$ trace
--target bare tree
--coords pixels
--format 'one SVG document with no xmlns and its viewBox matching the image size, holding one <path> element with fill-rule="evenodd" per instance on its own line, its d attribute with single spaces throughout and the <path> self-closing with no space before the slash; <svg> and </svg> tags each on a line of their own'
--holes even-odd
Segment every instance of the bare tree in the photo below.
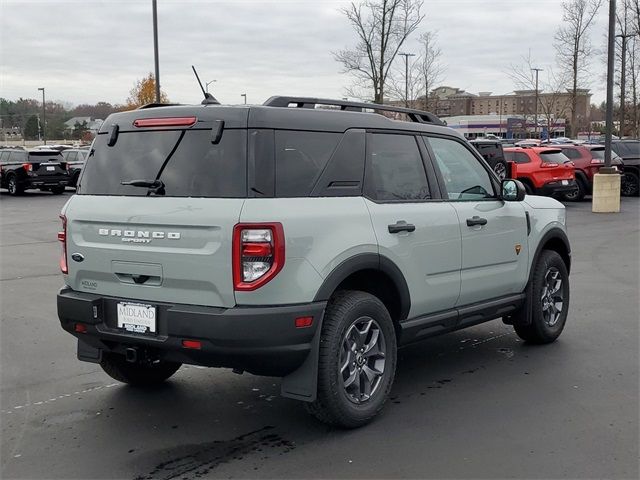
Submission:
<svg viewBox="0 0 640 480">
<path fill-rule="evenodd" d="M 576 126 L 577 115 L 576 111 L 579 86 L 584 80 L 583 76 L 586 72 L 593 50 L 589 35 L 590 29 L 593 25 L 596 15 L 604 0 L 569 0 L 562 3 L 563 15 L 563 24 L 556 32 L 554 46 L 556 50 L 558 63 L 561 69 L 570 75 L 571 81 L 571 115 L 570 136 L 573 136 Z"/>
<path fill-rule="evenodd" d="M 343 65 L 343 73 L 351 73 L 355 78 L 355 86 L 348 91 L 351 96 L 364 97 L 359 89 L 373 89 L 373 100 L 377 103 L 384 103 L 385 87 L 393 62 L 405 41 L 411 33 L 415 31 L 423 18 L 421 11 L 423 0 L 367 0 L 357 4 L 353 1 L 349 7 L 342 10 L 356 33 L 358 42 L 354 48 L 334 52 L 334 58 Z"/>
<path fill-rule="evenodd" d="M 437 33 L 428 31 L 421 34 L 419 42 L 422 50 L 421 56 L 421 60 L 419 64 L 422 87 L 424 87 L 424 109 L 429 111 L 429 93 L 437 84 L 443 80 L 445 67 L 440 61 L 442 52 L 436 41 Z"/>
<path fill-rule="evenodd" d="M 408 68 L 405 68 L 404 62 L 396 62 L 394 68 L 389 74 L 386 87 L 389 97 L 403 102 L 411 108 L 415 107 L 414 102 L 419 97 L 422 92 L 422 82 L 420 74 L 421 57 L 415 57 L 415 60 L 409 60 Z"/>
</svg>

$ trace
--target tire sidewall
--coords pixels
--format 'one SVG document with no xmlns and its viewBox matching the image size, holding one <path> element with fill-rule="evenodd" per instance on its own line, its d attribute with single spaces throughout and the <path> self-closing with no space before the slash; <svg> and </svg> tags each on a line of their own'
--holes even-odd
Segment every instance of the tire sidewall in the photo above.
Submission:
<svg viewBox="0 0 640 480">
<path fill-rule="evenodd" d="M 635 185 L 635 190 L 630 193 L 624 193 L 624 188 L 622 192 L 621 192 L 623 196 L 637 196 L 640 194 L 640 190 L 639 177 L 635 172 L 627 171 L 623 173 L 622 184 Z"/>
</svg>

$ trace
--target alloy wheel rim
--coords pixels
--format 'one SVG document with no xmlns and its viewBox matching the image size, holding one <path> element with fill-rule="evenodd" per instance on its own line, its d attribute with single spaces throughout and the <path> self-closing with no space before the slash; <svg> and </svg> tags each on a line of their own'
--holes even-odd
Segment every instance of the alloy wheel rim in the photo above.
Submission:
<svg viewBox="0 0 640 480">
<path fill-rule="evenodd" d="M 16 186 L 15 180 L 16 179 L 12 178 L 9 180 L 8 189 L 9 193 L 12 194 L 15 192 Z"/>
<path fill-rule="evenodd" d="M 638 187 L 638 185 L 634 183 L 635 178 L 631 175 L 625 174 L 622 182 L 621 183 L 621 189 L 624 194 L 628 196 L 635 194 Z"/>
<path fill-rule="evenodd" d="M 556 325 L 560 318 L 563 309 L 564 303 L 563 299 L 564 287 L 562 278 L 558 269 L 554 267 L 550 267 L 545 274 L 541 301 L 543 320 L 547 326 L 552 327 Z"/>
<path fill-rule="evenodd" d="M 500 180 L 502 180 L 506 178 L 506 168 L 504 164 L 502 163 L 497 163 L 494 168 L 494 171 Z"/>
<path fill-rule="evenodd" d="M 354 321 L 348 329 L 342 339 L 339 362 L 339 376 L 348 399 L 353 403 L 361 404 L 369 400 L 379 388 L 382 382 L 386 361 L 386 342 L 382 331 L 378 323 L 370 317 L 364 316 Z"/>
</svg>

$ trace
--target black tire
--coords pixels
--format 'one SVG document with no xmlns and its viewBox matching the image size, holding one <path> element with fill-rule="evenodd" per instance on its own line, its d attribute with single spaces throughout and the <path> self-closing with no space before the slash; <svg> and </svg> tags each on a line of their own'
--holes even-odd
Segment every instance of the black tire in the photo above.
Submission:
<svg viewBox="0 0 640 480">
<path fill-rule="evenodd" d="M 525 189 L 526 194 L 529 195 L 533 195 L 534 193 L 533 189 L 531 185 L 528 180 L 523 179 L 519 179 L 523 185 Z"/>
<path fill-rule="evenodd" d="M 504 180 L 508 175 L 507 176 L 508 170 L 507 163 L 504 161 L 499 161 L 494 165 L 493 169 L 496 174 L 500 180 Z"/>
<path fill-rule="evenodd" d="M 637 173 L 628 170 L 624 170 L 621 180 L 621 195 L 630 197 L 640 195 L 640 190 L 639 177 Z"/>
<path fill-rule="evenodd" d="M 79 179 L 80 173 L 81 172 L 76 172 L 78 173 L 75 173 L 71 181 L 70 187 L 77 188 L 77 184 Z"/>
<path fill-rule="evenodd" d="M 174 374 L 180 367 L 181 363 L 159 361 L 161 362 L 150 364 L 138 362 L 137 363 L 127 362 L 123 355 L 116 354 L 104 353 L 100 365 L 105 372 L 115 380 L 135 386 L 151 386 L 159 384 L 163 382 Z"/>
<path fill-rule="evenodd" d="M 538 344 L 550 343 L 556 340 L 563 331 L 567 318 L 570 296 L 569 278 L 566 266 L 562 258 L 557 252 L 550 250 L 543 250 L 540 255 L 535 267 L 532 278 L 532 293 L 529 302 L 531 310 L 531 324 L 514 324 L 514 328 L 518 336 L 529 343 Z M 561 281 L 558 292 L 554 292 L 546 287 L 549 281 L 554 282 Z M 560 312 L 556 310 L 560 302 Z M 550 299 L 554 300 L 552 305 Z"/>
<path fill-rule="evenodd" d="M 576 202 L 582 201 L 586 195 L 587 191 L 586 187 L 584 183 L 580 178 L 576 178 L 577 189 L 569 193 L 563 193 L 563 199 L 567 201 Z"/>
<path fill-rule="evenodd" d="M 330 300 L 325 313 L 321 334 L 318 370 L 318 384 L 317 399 L 312 403 L 305 403 L 307 410 L 322 422 L 332 425 L 347 428 L 355 428 L 367 424 L 382 410 L 391 390 L 395 374 L 397 355 L 396 337 L 392 320 L 383 303 L 373 295 L 359 291 L 339 291 Z M 365 345 L 360 351 L 347 349 L 347 344 L 351 338 L 361 340 Z M 373 353 L 373 347 L 365 351 L 365 347 L 374 344 L 376 351 L 384 351 L 383 359 L 380 354 Z M 374 380 L 370 382 L 369 375 L 374 372 L 382 374 L 373 376 Z M 369 329 L 358 329 L 361 324 L 369 324 Z M 352 387 L 358 391 L 355 395 L 347 391 Z M 367 391 L 367 383 L 373 383 L 369 386 L 370 396 L 361 390 Z M 347 337 L 348 332 L 355 332 L 354 336 Z M 353 371 L 345 381 L 345 367 L 347 375 Z"/>
<path fill-rule="evenodd" d="M 59 195 L 64 193 L 65 191 L 65 187 L 63 186 L 53 186 L 55 187 L 51 187 L 50 190 L 54 195 Z"/>
<path fill-rule="evenodd" d="M 15 196 L 22 195 L 24 192 L 24 186 L 19 183 L 15 175 L 10 175 L 7 181 L 7 187 L 9 194 Z"/>
</svg>

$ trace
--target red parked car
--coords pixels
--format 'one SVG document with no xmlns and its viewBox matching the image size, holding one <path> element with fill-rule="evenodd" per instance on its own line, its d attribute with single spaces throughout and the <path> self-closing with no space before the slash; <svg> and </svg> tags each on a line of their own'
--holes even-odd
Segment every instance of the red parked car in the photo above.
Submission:
<svg viewBox="0 0 640 480">
<path fill-rule="evenodd" d="M 579 201 L 583 199 L 585 195 L 591 194 L 593 183 L 593 175 L 598 172 L 604 163 L 604 146 L 600 145 L 559 145 L 558 147 L 575 165 L 575 173 L 577 188 L 574 192 L 564 193 L 564 199 L 571 201 Z M 612 164 L 622 173 L 623 167 L 623 163 L 621 158 L 612 152 Z"/>
<path fill-rule="evenodd" d="M 575 178 L 574 164 L 559 148 L 551 147 L 512 147 L 504 149 L 505 159 L 514 163 L 515 172 L 512 171 L 512 177 L 518 179 L 523 183 L 528 194 L 562 197 L 565 193 L 571 193 L 577 189 Z"/>
</svg>

